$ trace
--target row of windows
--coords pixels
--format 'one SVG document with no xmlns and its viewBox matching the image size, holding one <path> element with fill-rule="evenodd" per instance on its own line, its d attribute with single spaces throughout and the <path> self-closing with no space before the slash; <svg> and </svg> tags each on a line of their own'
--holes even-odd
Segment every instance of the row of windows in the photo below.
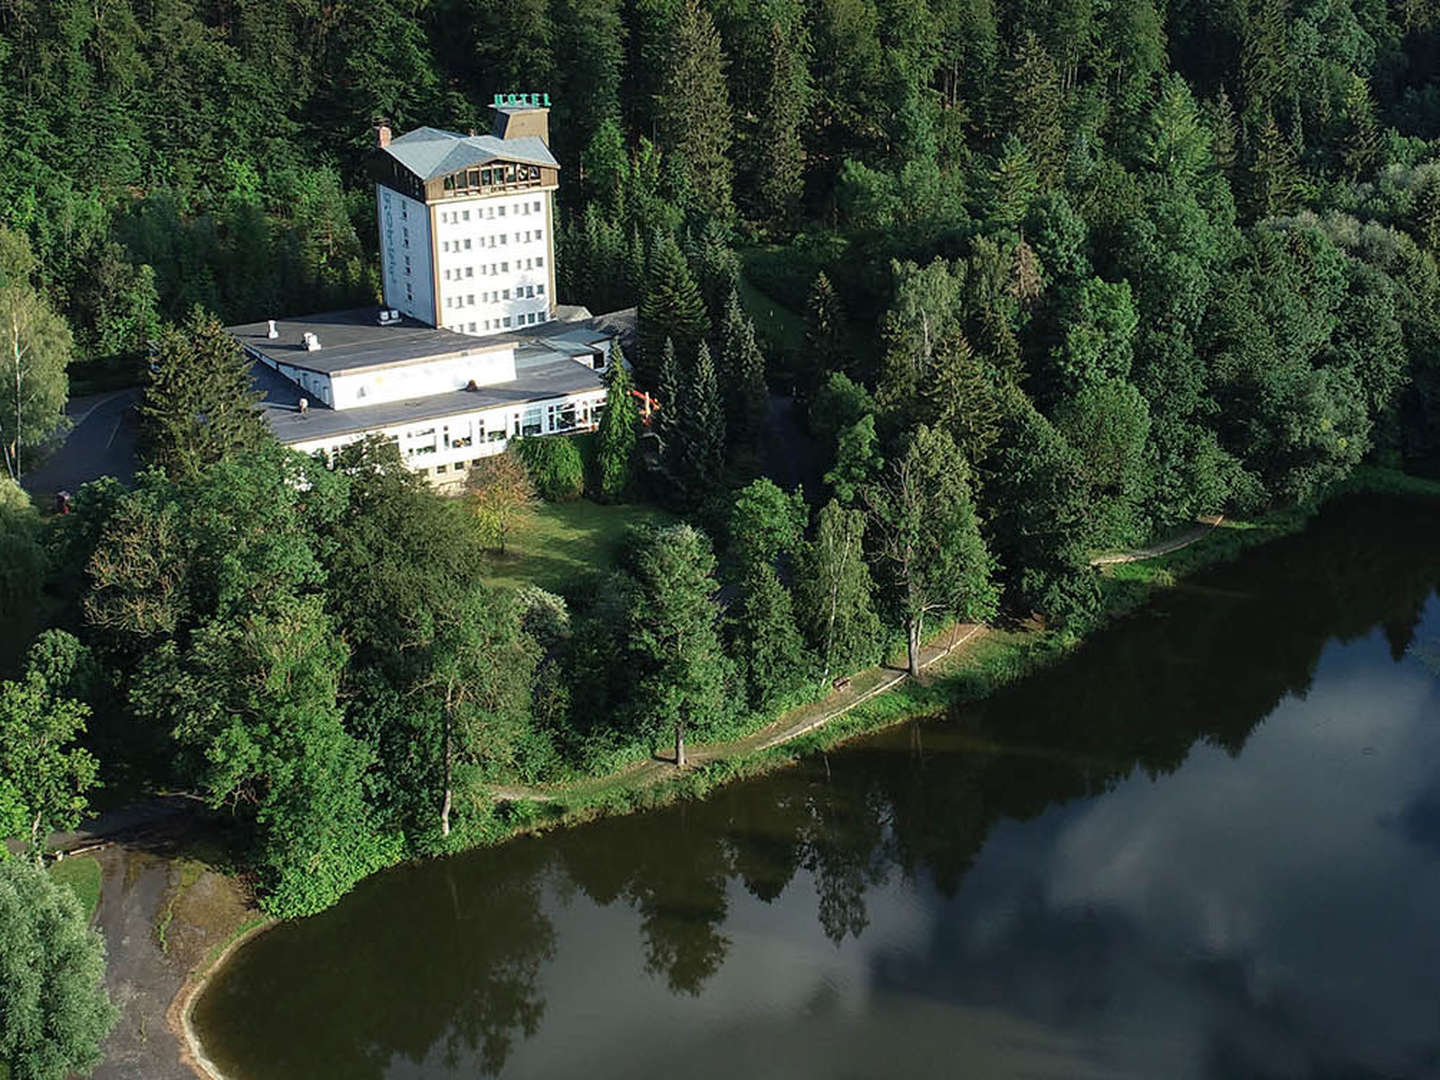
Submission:
<svg viewBox="0 0 1440 1080">
<path fill-rule="evenodd" d="M 512 300 L 512 289 L 482 291 L 479 295 L 479 303 L 491 303 Z M 516 287 L 514 299 L 531 298 L 545 295 L 545 284 Z M 477 301 L 476 294 L 467 294 L 463 296 L 457 295 L 446 298 L 445 306 L 449 308 L 458 307 L 475 306 Z"/>
<path fill-rule="evenodd" d="M 479 237 L 479 248 L 493 248 L 497 246 L 508 246 L 512 239 L 515 245 L 543 240 L 543 230 L 536 229 L 510 234 L 500 234 Z M 472 238 L 466 238 L 462 240 L 441 240 L 441 252 L 455 252 L 472 249 Z M 404 245 L 408 248 L 408 238 Z"/>
<path fill-rule="evenodd" d="M 462 190 L 502 185 L 536 183 L 540 182 L 540 169 L 535 166 L 519 164 L 507 164 L 481 169 L 472 169 L 447 176 L 443 179 L 443 187 L 445 191 Z"/>
<path fill-rule="evenodd" d="M 471 209 L 439 211 L 439 219 L 441 223 L 456 223 L 471 221 Z M 508 206 L 502 205 L 476 208 L 474 212 L 477 220 L 506 216 Z M 538 200 L 524 202 L 515 207 L 517 216 L 542 212 L 542 202 Z"/>
<path fill-rule="evenodd" d="M 451 268 L 443 271 L 444 280 L 458 280 L 475 277 L 475 266 L 460 268 Z M 480 276 L 510 273 L 511 265 L 507 260 L 503 262 L 479 265 Z M 515 270 L 519 271 L 545 267 L 545 260 L 542 256 L 515 261 Z"/>
<path fill-rule="evenodd" d="M 514 318 L 507 316 L 466 322 L 458 322 L 445 326 L 447 330 L 459 333 L 475 333 L 486 331 L 508 329 L 518 326 L 534 325 L 544 320 L 545 311 L 518 314 Z"/>
</svg>

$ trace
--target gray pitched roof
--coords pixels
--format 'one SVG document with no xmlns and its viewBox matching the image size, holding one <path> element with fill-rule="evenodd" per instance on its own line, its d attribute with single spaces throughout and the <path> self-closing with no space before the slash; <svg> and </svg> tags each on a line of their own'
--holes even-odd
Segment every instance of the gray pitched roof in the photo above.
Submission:
<svg viewBox="0 0 1440 1080">
<path fill-rule="evenodd" d="M 429 127 L 421 127 L 391 140 L 384 150 L 424 181 L 451 174 L 470 167 L 482 166 L 500 160 L 559 168 L 559 164 L 543 141 L 535 136 L 501 139 L 491 135 L 476 135 L 468 136 Z"/>
</svg>

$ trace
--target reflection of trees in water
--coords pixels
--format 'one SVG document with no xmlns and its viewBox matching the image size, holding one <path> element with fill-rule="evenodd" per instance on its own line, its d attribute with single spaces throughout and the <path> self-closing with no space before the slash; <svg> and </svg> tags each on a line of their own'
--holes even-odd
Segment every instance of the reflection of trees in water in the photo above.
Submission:
<svg viewBox="0 0 1440 1080">
<path fill-rule="evenodd" d="M 554 931 L 541 903 L 547 850 L 534 841 L 521 841 L 500 850 L 418 865 L 372 877 L 342 904 L 314 918 L 280 926 L 245 947 L 199 1004 L 199 1021 L 209 1047 L 223 1052 L 247 1046 L 261 1030 L 283 1047 L 265 1062 L 265 1076 L 284 1079 L 321 1076 L 382 1077 L 398 1055 L 420 1065 L 441 1052 L 447 1067 L 467 1075 L 499 1073 L 516 1040 L 535 1033 L 546 1006 L 538 988 L 539 967 L 554 953 Z"/>
<path fill-rule="evenodd" d="M 605 905 L 622 897 L 640 913 L 649 970 L 665 976 L 674 991 L 696 994 L 725 960 L 728 881 L 738 876 L 751 894 L 768 903 L 779 897 L 802 867 L 812 876 L 822 930 L 837 945 L 868 926 L 866 894 L 897 870 L 910 879 L 926 874 L 944 894 L 954 895 L 998 820 L 1034 818 L 1055 803 L 1102 794 L 1137 770 L 1157 777 L 1179 769 L 1199 740 L 1238 755 L 1256 726 L 1289 694 L 1305 694 L 1327 641 L 1354 639 L 1382 626 L 1394 657 L 1404 656 L 1440 571 L 1440 556 L 1424 539 L 1433 533 L 1435 511 L 1390 501 L 1353 500 L 1328 509 L 1307 535 L 1282 541 L 1161 597 L 1153 608 L 1098 636 L 1069 661 L 962 711 L 955 719 L 883 734 L 844 754 L 809 760 L 783 773 L 665 812 L 611 821 L 557 838 L 567 870 L 589 897 Z"/>
</svg>

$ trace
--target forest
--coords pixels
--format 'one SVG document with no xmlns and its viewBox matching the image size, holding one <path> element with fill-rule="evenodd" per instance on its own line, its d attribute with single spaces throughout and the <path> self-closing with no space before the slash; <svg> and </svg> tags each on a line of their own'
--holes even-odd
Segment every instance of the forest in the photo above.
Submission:
<svg viewBox="0 0 1440 1080">
<path fill-rule="evenodd" d="M 144 383 L 145 469 L 133 485 L 87 484 L 66 516 L 42 517 L 12 480 L 0 479 L 0 617 L 25 629 L 0 692 L 0 832 L 31 842 L 78 819 L 94 784 L 183 786 L 229 817 L 238 858 L 271 913 L 316 912 L 381 865 L 493 839 L 509 826 L 489 787 L 604 773 L 687 738 L 734 738 L 823 693 L 833 679 L 917 646 L 947 622 L 1011 619 L 1078 636 L 1105 615 L 1094 553 L 1140 544 L 1206 516 L 1314 504 L 1363 462 L 1422 470 L 1440 454 L 1440 4 L 1433 0 L 414 0 L 0 0 L 0 312 L 0 430 L 12 479 L 62 433 L 66 393 Z M 375 123 L 485 130 L 493 93 L 548 92 L 561 180 L 560 299 L 602 311 L 639 306 L 633 372 L 617 369 L 601 430 L 584 441 L 530 441 L 488 467 L 467 500 L 442 501 L 377 442 L 313 461 L 277 447 L 259 422 L 227 323 L 376 302 L 374 193 L 364 174 Z M 537 497 L 664 504 L 676 523 L 635 529 L 619 560 L 558 592 L 488 585 L 486 560 Z M 822 461 L 810 490 L 786 490 L 767 475 L 774 399 L 789 397 Z M 663 403 L 650 425 L 636 416 L 631 380 Z"/>
</svg>

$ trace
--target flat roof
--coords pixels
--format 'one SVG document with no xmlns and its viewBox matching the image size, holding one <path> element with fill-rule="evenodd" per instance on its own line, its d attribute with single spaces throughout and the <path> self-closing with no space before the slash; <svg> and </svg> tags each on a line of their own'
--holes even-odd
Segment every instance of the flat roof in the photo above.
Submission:
<svg viewBox="0 0 1440 1080">
<path fill-rule="evenodd" d="M 560 353 L 551 353 L 551 359 L 532 354 L 515 381 L 481 387 L 475 391 L 457 390 L 413 399 L 338 410 L 313 403 L 303 416 L 299 411 L 298 400 L 307 394 L 301 388 L 262 362 L 252 364 L 252 378 L 264 397 L 257 407 L 280 443 L 295 444 L 502 407 L 555 399 L 603 388 L 602 374 Z"/>
<path fill-rule="evenodd" d="M 429 326 L 407 317 L 387 326 L 378 325 L 378 308 L 371 307 L 276 320 L 277 338 L 269 338 L 267 320 L 230 327 L 226 330 L 247 348 L 276 362 L 326 375 L 378 367 L 386 367 L 451 356 L 479 355 L 515 344 L 503 335 L 477 337 Z M 315 334 L 322 348 L 307 352 L 302 341 L 306 332 Z"/>
<path fill-rule="evenodd" d="M 277 338 L 268 338 L 268 320 L 228 327 L 226 331 L 249 349 L 275 362 L 325 375 L 416 363 L 441 358 L 474 355 L 545 341 L 592 344 L 628 332 L 623 318 L 613 327 L 609 322 L 627 311 L 593 318 L 587 308 L 577 305 L 556 305 L 551 321 L 483 336 L 470 335 L 428 325 L 403 315 L 396 323 L 383 326 L 378 323 L 379 308 L 369 307 L 276 320 Z M 322 348 L 307 352 L 302 341 L 306 332 L 315 334 Z M 629 332 L 633 333 L 633 309 L 629 309 Z"/>
</svg>

